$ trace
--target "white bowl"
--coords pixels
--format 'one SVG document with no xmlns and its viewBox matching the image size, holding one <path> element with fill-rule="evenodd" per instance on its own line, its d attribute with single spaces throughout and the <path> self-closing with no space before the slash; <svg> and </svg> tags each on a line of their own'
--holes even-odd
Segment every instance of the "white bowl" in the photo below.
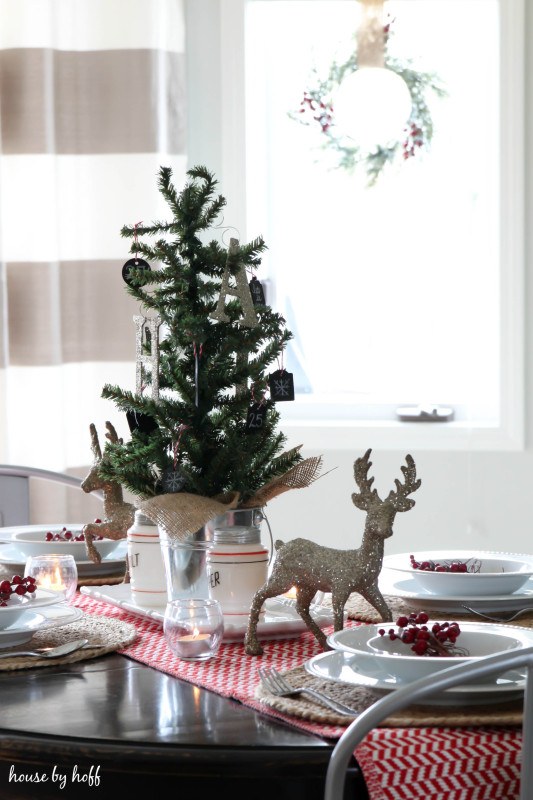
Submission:
<svg viewBox="0 0 533 800">
<path fill-rule="evenodd" d="M 0 607 L 0 630 L 3 630 L 14 623 L 24 612 L 30 608 L 30 598 L 25 595 L 12 595 L 6 607 Z"/>
<path fill-rule="evenodd" d="M 330 635 L 327 641 L 330 647 L 355 654 L 358 667 L 364 669 L 375 670 L 376 666 L 385 673 L 403 682 L 409 682 L 442 670 L 454 665 L 479 659 L 496 653 L 531 645 L 531 632 L 526 629 L 510 628 L 503 625 L 490 625 L 486 623 L 475 623 L 459 622 L 461 632 L 456 642 L 457 646 L 466 650 L 469 654 L 462 656 L 422 656 L 414 654 L 410 646 L 398 640 L 391 641 L 387 634 L 383 637 L 378 634 L 379 629 L 397 628 L 390 623 L 382 623 L 378 625 L 367 625 L 346 629 Z M 426 622 L 427 627 L 431 630 L 433 622 Z"/>
<path fill-rule="evenodd" d="M 7 534 L 2 531 L 2 540 L 11 542 L 15 546 L 24 559 L 35 555 L 58 554 L 71 554 L 76 561 L 87 561 L 88 557 L 86 549 L 85 541 L 46 541 L 46 533 L 50 531 L 54 534 L 62 532 L 62 526 L 56 525 L 49 526 L 27 526 L 17 530 L 11 528 L 11 535 L 6 539 Z M 122 540 L 103 539 L 95 541 L 95 546 L 103 558 L 113 552 Z M 65 527 L 75 536 L 81 533 L 83 525 L 78 524 Z"/>
<path fill-rule="evenodd" d="M 422 590 L 437 596 L 452 596 L 467 597 L 511 594 L 521 588 L 533 574 L 533 556 L 477 551 L 424 551 L 412 553 L 417 562 L 430 561 L 442 563 L 454 561 L 467 561 L 472 558 L 478 562 L 479 572 L 440 572 L 416 569 L 411 566 L 410 554 L 405 553 L 384 558 L 384 568 L 410 576 Z"/>
<path fill-rule="evenodd" d="M 55 605 L 61 602 L 61 598 L 58 598 L 57 592 L 37 588 L 32 597 L 27 594 L 22 595 L 12 594 L 6 606 L 0 606 L 0 631 L 14 624 L 21 615 L 27 611 L 34 611 L 38 608 Z"/>
</svg>

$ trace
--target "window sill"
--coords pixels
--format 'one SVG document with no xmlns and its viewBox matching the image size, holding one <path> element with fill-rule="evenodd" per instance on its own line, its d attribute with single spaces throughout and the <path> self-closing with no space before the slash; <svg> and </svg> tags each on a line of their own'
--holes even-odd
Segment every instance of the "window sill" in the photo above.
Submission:
<svg viewBox="0 0 533 800">
<path fill-rule="evenodd" d="M 281 422 L 281 428 L 288 439 L 289 447 L 303 444 L 306 449 L 319 450 L 358 450 L 370 447 L 386 450 L 405 450 L 410 451 L 431 450 L 454 451 L 520 451 L 524 449 L 524 437 L 520 426 L 477 423 L 470 421 L 436 422 L 425 423 L 384 420 L 309 420 Z"/>
</svg>

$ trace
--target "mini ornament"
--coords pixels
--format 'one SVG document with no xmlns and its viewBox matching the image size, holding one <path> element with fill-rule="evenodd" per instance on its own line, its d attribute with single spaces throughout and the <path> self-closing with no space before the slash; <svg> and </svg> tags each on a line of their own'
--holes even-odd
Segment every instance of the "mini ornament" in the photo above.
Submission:
<svg viewBox="0 0 533 800">
<path fill-rule="evenodd" d="M 266 419 L 266 408 L 261 401 L 261 403 L 253 403 L 248 410 L 245 428 L 245 433 L 252 434 L 261 431 L 264 426 Z"/>
<path fill-rule="evenodd" d="M 132 270 L 140 270 L 151 271 L 151 267 L 147 262 L 142 259 L 136 258 L 132 258 L 127 261 L 124 265 L 122 269 L 122 276 L 124 280 L 129 286 L 133 286 L 132 279 L 130 274 Z"/>
<path fill-rule="evenodd" d="M 254 310 L 254 306 L 247 278 L 244 264 L 240 263 L 236 272 L 234 279 L 236 285 L 234 288 L 230 287 L 230 279 L 232 277 L 229 265 L 230 261 L 238 256 L 239 250 L 239 243 L 237 239 L 231 237 L 228 252 L 228 261 L 222 278 L 220 294 L 215 311 L 210 316 L 211 319 L 223 322 L 229 322 L 230 318 L 225 311 L 225 301 L 227 295 L 235 296 L 240 300 L 243 316 L 241 323 L 244 327 L 254 328 L 258 326 L 258 319 Z"/>
<path fill-rule="evenodd" d="M 154 418 L 144 413 L 132 410 L 127 410 L 126 415 L 128 424 L 131 433 L 138 431 L 142 433 L 150 434 L 158 428 L 158 425 Z"/>
<path fill-rule="evenodd" d="M 182 472 L 178 469 L 172 466 L 166 469 L 162 474 L 161 479 L 161 485 L 166 493 L 178 493 L 185 487 L 185 478 Z"/>
<path fill-rule="evenodd" d="M 269 375 L 269 386 L 271 399 L 278 402 L 281 401 L 294 401 L 295 397 L 293 374 L 285 370 L 279 369 Z"/>
<path fill-rule="evenodd" d="M 252 299 L 253 305 L 265 305 L 266 303 L 263 286 L 261 282 L 254 276 L 249 283 L 249 287 Z"/>
</svg>

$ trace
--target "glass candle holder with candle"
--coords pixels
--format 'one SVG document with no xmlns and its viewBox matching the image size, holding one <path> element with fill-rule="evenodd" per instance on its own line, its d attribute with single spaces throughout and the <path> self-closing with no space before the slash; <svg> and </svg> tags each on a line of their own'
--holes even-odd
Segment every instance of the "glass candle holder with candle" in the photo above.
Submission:
<svg viewBox="0 0 533 800">
<path fill-rule="evenodd" d="M 27 559 L 24 575 L 34 577 L 38 587 L 58 593 L 58 602 L 65 600 L 70 603 L 77 589 L 78 576 L 76 563 L 72 555 L 61 554 L 34 555 Z"/>
<path fill-rule="evenodd" d="M 183 598 L 169 602 L 166 607 L 164 621 L 164 633 L 166 641 L 171 651 L 181 659 L 188 661 L 204 661 L 214 656 L 218 650 L 222 640 L 224 628 L 222 609 L 217 601 L 206 598 Z"/>
</svg>

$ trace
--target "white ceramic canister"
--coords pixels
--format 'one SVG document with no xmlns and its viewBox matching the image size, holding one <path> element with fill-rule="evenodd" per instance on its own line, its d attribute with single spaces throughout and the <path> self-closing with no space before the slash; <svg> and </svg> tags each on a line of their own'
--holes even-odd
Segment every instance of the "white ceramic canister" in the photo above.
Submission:
<svg viewBox="0 0 533 800">
<path fill-rule="evenodd" d="M 165 606 L 167 602 L 167 593 L 165 573 L 161 551 L 158 526 L 138 509 L 135 513 L 134 523 L 127 533 L 128 561 L 132 599 L 136 604 L 144 607 Z"/>
<path fill-rule="evenodd" d="M 220 603 L 224 614 L 233 615 L 248 615 L 254 594 L 266 583 L 269 557 L 268 550 L 261 544 L 259 528 L 255 527 L 233 526 L 216 528 L 214 532 L 214 541 L 208 552 L 206 562 L 210 597 Z"/>
</svg>

